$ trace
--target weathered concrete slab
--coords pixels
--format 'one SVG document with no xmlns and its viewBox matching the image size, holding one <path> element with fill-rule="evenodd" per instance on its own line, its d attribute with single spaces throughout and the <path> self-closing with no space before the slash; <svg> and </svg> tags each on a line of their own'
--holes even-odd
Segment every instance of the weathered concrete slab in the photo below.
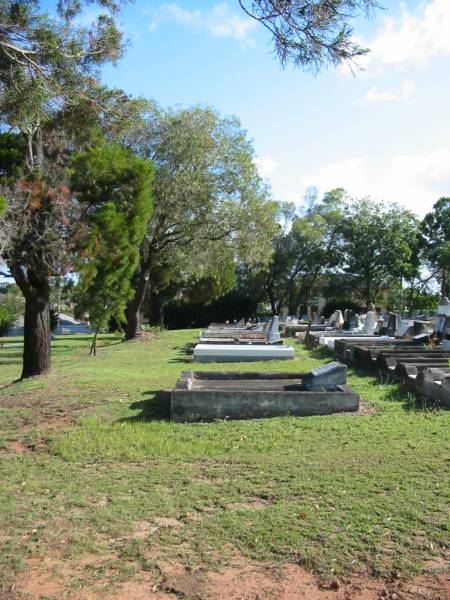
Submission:
<svg viewBox="0 0 450 600">
<path fill-rule="evenodd" d="M 315 377 L 316 382 L 345 377 L 345 365 L 343 369 L 331 368 L 315 375 L 309 374 L 278 373 L 190 372 L 183 373 L 172 393 L 171 400 L 172 419 L 181 422 L 209 421 L 219 419 L 237 419 L 260 418 L 291 415 L 298 416 L 324 415 L 339 412 L 357 411 L 359 407 L 359 397 L 351 388 L 344 384 L 340 385 L 329 384 L 319 385 L 313 390 L 307 389 L 307 381 Z"/>
<path fill-rule="evenodd" d="M 435 368 L 427 368 L 420 372 L 415 379 L 415 389 L 425 397 L 437 402 L 442 408 L 450 408 L 450 377 L 448 372 Z"/>
<path fill-rule="evenodd" d="M 243 362 L 256 361 L 279 360 L 288 360 L 293 359 L 295 355 L 294 350 L 291 346 L 286 346 L 278 344 L 197 344 L 194 349 L 194 360 L 200 362 Z"/>
</svg>

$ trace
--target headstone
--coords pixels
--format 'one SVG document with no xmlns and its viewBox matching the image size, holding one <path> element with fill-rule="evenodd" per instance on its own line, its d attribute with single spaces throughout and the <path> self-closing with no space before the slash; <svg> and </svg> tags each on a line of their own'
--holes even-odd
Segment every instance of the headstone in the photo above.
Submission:
<svg viewBox="0 0 450 600">
<path fill-rule="evenodd" d="M 376 326 L 374 332 L 375 335 L 381 335 L 381 331 L 383 327 L 384 323 L 384 320 L 381 318 L 379 318 L 376 324 Z"/>
<path fill-rule="evenodd" d="M 415 336 L 425 333 L 427 333 L 427 328 L 424 322 L 422 321 L 415 320 L 413 323 L 414 333 Z"/>
<path fill-rule="evenodd" d="M 446 320 L 446 316 L 441 314 L 437 316 L 435 324 L 435 331 L 438 335 L 442 335 L 445 325 Z"/>
<path fill-rule="evenodd" d="M 347 369 L 345 365 L 335 361 L 334 361 L 313 370 L 304 378 L 303 383 L 307 390 L 315 390 L 324 386 L 335 385 L 346 385 L 346 379 Z"/>
<path fill-rule="evenodd" d="M 369 311 L 366 315 L 362 332 L 365 335 L 373 335 L 374 330 L 376 326 L 377 319 L 376 314 L 374 311 Z"/>
<path fill-rule="evenodd" d="M 360 317 L 358 313 L 354 313 L 356 314 L 353 314 L 351 319 L 350 320 L 351 328 L 354 329 L 359 329 L 360 325 Z"/>
<path fill-rule="evenodd" d="M 337 310 L 336 313 L 335 328 L 338 329 L 342 328 L 343 322 L 344 324 L 344 319 L 341 310 Z"/>
<path fill-rule="evenodd" d="M 280 336 L 279 327 L 279 318 L 278 316 L 274 316 L 271 321 L 269 329 L 267 339 L 268 337 L 268 342 L 272 344 L 273 343 L 279 342 L 281 338 Z"/>
<path fill-rule="evenodd" d="M 400 320 L 400 322 L 395 334 L 396 337 L 404 337 L 408 331 L 410 329 L 409 328 L 413 326 L 413 321 L 407 320 Z"/>
<path fill-rule="evenodd" d="M 444 296 L 441 303 L 438 307 L 437 314 L 442 315 L 450 316 L 450 302 L 448 298 Z"/>
<path fill-rule="evenodd" d="M 394 313 L 389 313 L 388 316 L 387 335 L 394 337 L 396 332 L 398 328 L 398 315 Z"/>
</svg>

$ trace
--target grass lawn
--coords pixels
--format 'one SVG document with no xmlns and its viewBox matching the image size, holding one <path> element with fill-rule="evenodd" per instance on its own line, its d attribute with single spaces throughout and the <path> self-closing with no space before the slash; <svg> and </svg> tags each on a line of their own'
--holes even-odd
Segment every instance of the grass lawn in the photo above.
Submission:
<svg viewBox="0 0 450 600">
<path fill-rule="evenodd" d="M 322 577 L 364 571 L 374 575 L 410 577 L 428 565 L 448 561 L 450 485 L 450 411 L 426 410 L 397 385 L 380 384 L 372 377 L 350 372 L 350 384 L 359 392 L 371 415 L 286 418 L 187 425 L 168 422 L 167 397 L 181 371 L 191 368 L 187 352 L 198 332 L 186 331 L 163 332 L 157 339 L 125 344 L 113 336 L 102 336 L 97 358 L 88 357 L 89 337 L 65 337 L 53 342 L 54 369 L 50 376 L 10 385 L 20 374 L 21 350 L 19 339 L 0 345 L 0 598 L 30 561 L 50 556 L 77 567 L 70 576 L 70 590 L 94 584 L 107 574 L 111 584 L 133 578 L 138 572 L 156 570 L 154 555 L 190 565 L 206 564 L 212 567 L 238 554 L 256 562 L 293 560 Z M 257 364 L 258 370 L 305 371 L 329 360 L 297 347 L 295 361 Z M 202 365 L 201 369 L 255 370 L 255 364 Z M 82 562 L 93 555 L 98 560 Z"/>
</svg>

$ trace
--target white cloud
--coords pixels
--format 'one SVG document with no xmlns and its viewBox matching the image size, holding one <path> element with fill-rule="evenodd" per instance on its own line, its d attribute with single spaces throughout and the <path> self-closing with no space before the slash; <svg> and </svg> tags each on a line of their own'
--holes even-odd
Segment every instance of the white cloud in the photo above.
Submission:
<svg viewBox="0 0 450 600">
<path fill-rule="evenodd" d="M 257 27 L 257 23 L 252 19 L 235 14 L 227 3 L 216 4 L 209 10 L 204 11 L 199 9 L 189 10 L 184 9 L 175 3 L 161 5 L 156 11 L 152 13 L 152 20 L 149 28 L 154 31 L 162 22 L 173 22 L 189 28 L 201 29 L 216 37 L 224 37 L 232 38 L 243 41 L 247 39 L 251 31 Z"/>
<path fill-rule="evenodd" d="M 372 41 L 363 41 L 362 45 L 369 47 L 371 51 L 363 61 L 363 66 L 376 61 L 386 65 L 403 64 L 424 65 L 430 57 L 450 54 L 450 0 L 430 0 L 420 5 L 414 13 L 410 12 L 404 4 L 401 15 L 398 19 L 391 17 L 384 19 L 383 25 Z"/>
<path fill-rule="evenodd" d="M 278 165 L 276 161 L 272 157 L 268 156 L 255 157 L 255 163 L 258 169 L 259 173 L 262 177 L 267 178 L 273 175 L 277 171 Z"/>
<path fill-rule="evenodd" d="M 393 102 L 398 101 L 411 102 L 414 100 L 415 90 L 415 85 L 413 81 L 405 79 L 397 90 L 379 90 L 377 86 L 375 85 L 369 88 L 365 95 L 363 102 L 365 103 L 372 104 L 386 102 Z"/>
<path fill-rule="evenodd" d="M 400 155 L 385 159 L 383 166 L 370 164 L 364 157 L 357 157 L 349 158 L 320 167 L 316 173 L 301 178 L 301 186 L 304 192 L 309 186 L 316 186 L 322 192 L 338 187 L 344 187 L 352 196 L 359 197 L 370 196 L 392 202 L 398 202 L 421 216 L 430 210 L 435 201 L 441 196 L 450 194 L 450 148 L 437 150 L 429 154 L 418 154 Z"/>
</svg>

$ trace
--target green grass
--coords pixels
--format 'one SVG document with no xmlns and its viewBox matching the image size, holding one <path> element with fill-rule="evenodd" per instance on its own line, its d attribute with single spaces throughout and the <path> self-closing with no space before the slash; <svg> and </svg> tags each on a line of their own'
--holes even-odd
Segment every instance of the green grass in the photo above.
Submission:
<svg viewBox="0 0 450 600">
<path fill-rule="evenodd" d="M 168 422 L 168 393 L 182 370 L 192 368 L 187 353 L 197 331 L 164 332 L 156 340 L 123 344 L 114 336 L 103 336 L 98 357 L 88 358 L 89 338 L 65 338 L 54 342 L 54 370 L 48 377 L 7 385 L 20 375 L 20 345 L 7 342 L 0 352 L 0 425 L 0 592 L 8 587 L 29 557 L 52 555 L 76 566 L 83 556 L 109 557 L 102 568 L 116 574 L 118 580 L 132 577 L 139 570 L 153 568 L 155 553 L 191 564 L 216 564 L 237 552 L 255 561 L 295 560 L 322 576 L 366 569 L 379 576 L 395 572 L 407 577 L 421 570 L 425 562 L 443 554 L 449 539 L 450 464 L 449 439 L 450 412 L 418 408 L 413 397 L 394 384 L 380 384 L 372 377 L 350 372 L 350 382 L 374 412 L 365 416 L 293 417 L 190 425 Z M 330 359 L 297 347 L 295 361 L 258 364 L 258 369 L 305 371 Z M 74 585 L 91 584 L 102 570 L 98 568 L 74 573 Z M 255 370 L 255 364 L 202 365 L 202 369 Z M 176 528 L 151 527 L 161 516 L 177 519 Z M 25 451 L 17 453 L 18 443 Z"/>
</svg>

